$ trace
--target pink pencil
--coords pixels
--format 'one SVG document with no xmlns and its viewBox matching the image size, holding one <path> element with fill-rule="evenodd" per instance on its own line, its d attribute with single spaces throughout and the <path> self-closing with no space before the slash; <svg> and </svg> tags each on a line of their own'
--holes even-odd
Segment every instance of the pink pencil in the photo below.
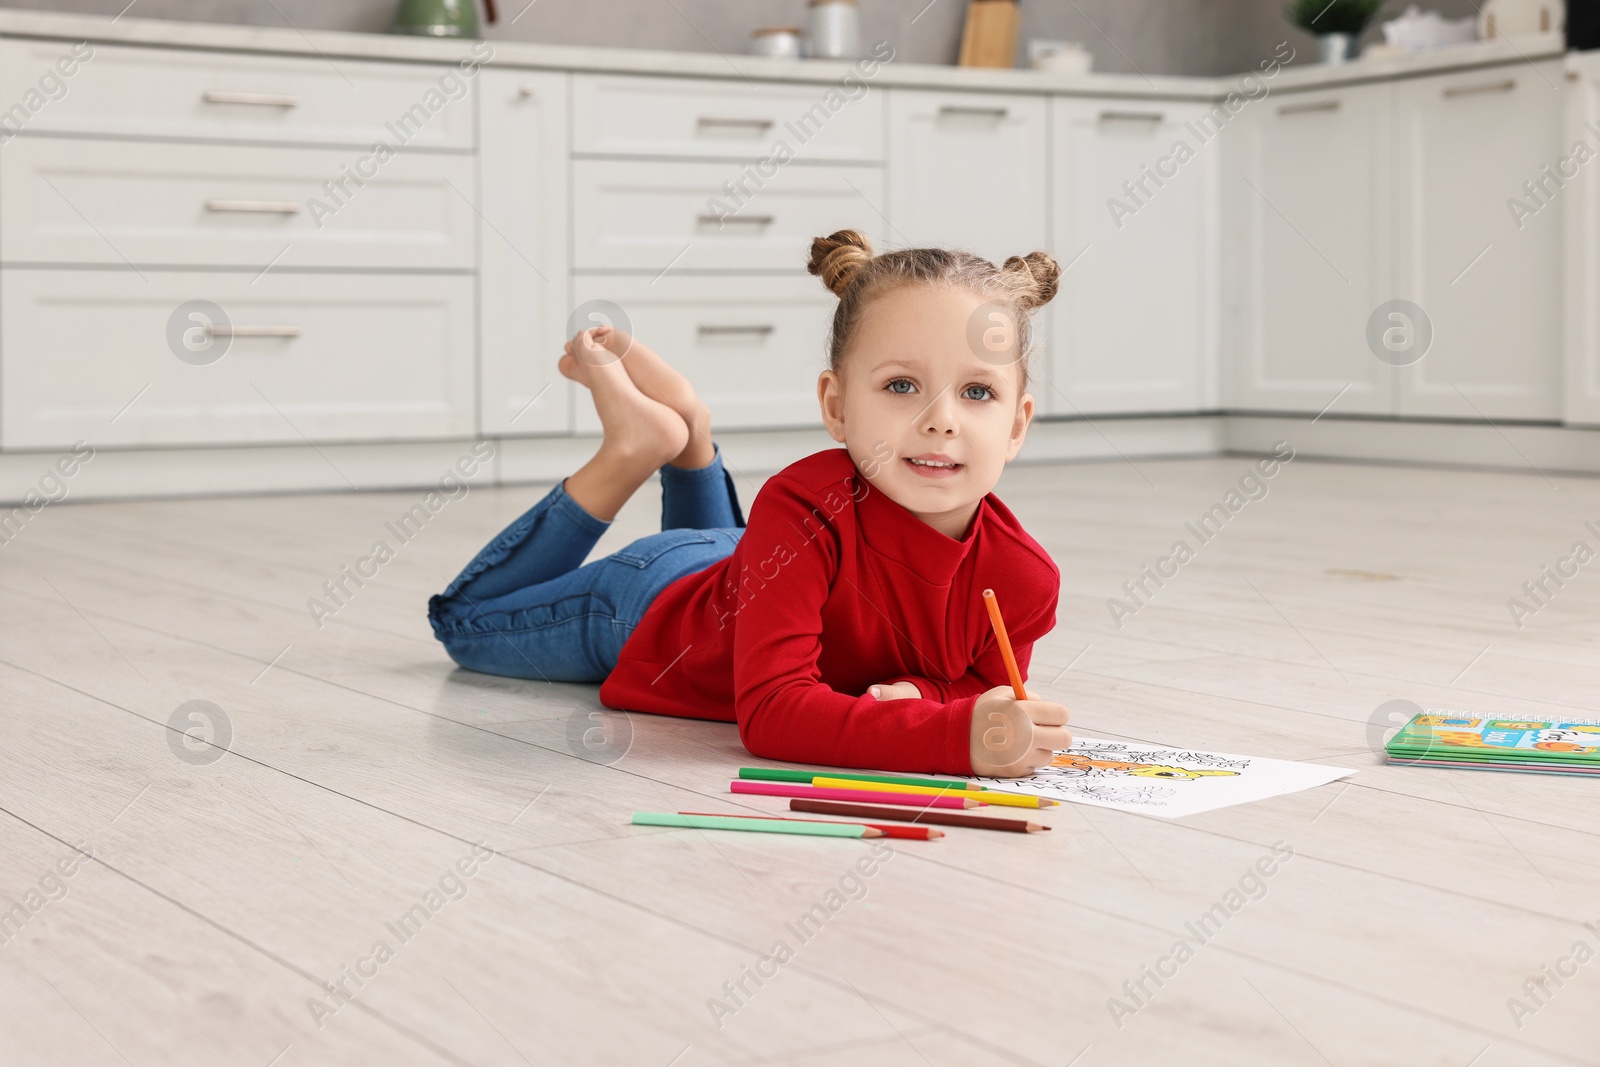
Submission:
<svg viewBox="0 0 1600 1067">
<path fill-rule="evenodd" d="M 982 802 L 955 795 L 943 796 L 928 794 L 905 794 L 817 787 L 793 783 L 736 779 L 729 784 L 732 792 L 788 797 L 894 804 L 924 808 L 931 807 L 964 809 L 987 805 Z"/>
</svg>

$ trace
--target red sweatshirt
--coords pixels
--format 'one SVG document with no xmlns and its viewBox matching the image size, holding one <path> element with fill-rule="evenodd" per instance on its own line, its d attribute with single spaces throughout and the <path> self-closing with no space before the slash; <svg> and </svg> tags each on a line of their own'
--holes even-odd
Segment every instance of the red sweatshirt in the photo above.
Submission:
<svg viewBox="0 0 1600 1067">
<path fill-rule="evenodd" d="M 1026 675 L 1033 643 L 1053 628 L 1060 571 L 994 494 L 984 496 L 965 539 L 957 541 L 923 523 L 861 478 L 844 448 L 808 456 L 770 478 L 752 503 L 746 531 L 731 557 L 673 583 L 659 594 L 623 647 L 618 663 L 600 689 L 601 702 L 614 708 L 738 722 L 742 743 L 755 755 L 790 762 L 970 775 L 970 721 L 976 697 L 1008 679 L 980 594 L 985 587 L 995 588 L 1020 669 Z M 914 681 L 924 698 L 879 701 L 866 694 L 871 684 Z"/>
</svg>

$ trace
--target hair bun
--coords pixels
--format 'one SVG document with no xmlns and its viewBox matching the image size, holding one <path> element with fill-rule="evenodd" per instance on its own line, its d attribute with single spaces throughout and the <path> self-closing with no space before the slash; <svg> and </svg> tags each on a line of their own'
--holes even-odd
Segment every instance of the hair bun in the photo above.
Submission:
<svg viewBox="0 0 1600 1067">
<path fill-rule="evenodd" d="M 810 273 L 820 277 L 825 285 L 836 295 L 841 297 L 849 289 L 861 270 L 873 258 L 871 243 L 866 236 L 855 230 L 840 230 L 826 237 L 815 238 L 812 242 L 810 260 L 807 268 Z"/>
<path fill-rule="evenodd" d="M 1025 285 L 1021 303 L 1030 310 L 1050 302 L 1058 292 L 1061 269 L 1056 260 L 1045 252 L 1035 251 L 1024 257 L 1011 257 L 1005 261 L 1002 270 L 1017 273 L 1027 278 L 1031 285 Z"/>
</svg>

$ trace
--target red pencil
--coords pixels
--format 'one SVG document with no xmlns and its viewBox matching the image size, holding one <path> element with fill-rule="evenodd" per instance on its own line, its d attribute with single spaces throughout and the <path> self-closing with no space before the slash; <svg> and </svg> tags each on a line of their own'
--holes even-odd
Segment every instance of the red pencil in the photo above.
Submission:
<svg viewBox="0 0 1600 1067">
<path fill-rule="evenodd" d="M 922 840 L 938 839 L 944 836 L 945 832 L 927 827 L 907 826 L 884 824 L 863 824 L 871 828 L 880 830 L 888 837 Z M 734 813 L 736 817 L 749 818 L 775 819 L 783 821 L 831 822 L 835 820 L 821 820 L 793 819 L 781 816 L 756 815 L 742 812 Z M 683 815 L 729 815 L 729 813 L 685 812 L 678 812 Z"/>
</svg>

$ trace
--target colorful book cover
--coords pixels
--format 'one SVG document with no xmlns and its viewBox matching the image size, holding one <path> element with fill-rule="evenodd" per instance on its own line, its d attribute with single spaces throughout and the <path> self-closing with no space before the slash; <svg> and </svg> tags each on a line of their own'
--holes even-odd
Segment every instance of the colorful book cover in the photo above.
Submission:
<svg viewBox="0 0 1600 1067">
<path fill-rule="evenodd" d="M 1571 772 L 1589 768 L 1600 769 L 1600 722 L 1581 720 L 1533 720 L 1480 717 L 1457 712 L 1429 710 L 1413 717 L 1385 746 L 1390 762 L 1452 763 L 1458 765 L 1494 764 L 1499 768 L 1546 768 Z"/>
</svg>

